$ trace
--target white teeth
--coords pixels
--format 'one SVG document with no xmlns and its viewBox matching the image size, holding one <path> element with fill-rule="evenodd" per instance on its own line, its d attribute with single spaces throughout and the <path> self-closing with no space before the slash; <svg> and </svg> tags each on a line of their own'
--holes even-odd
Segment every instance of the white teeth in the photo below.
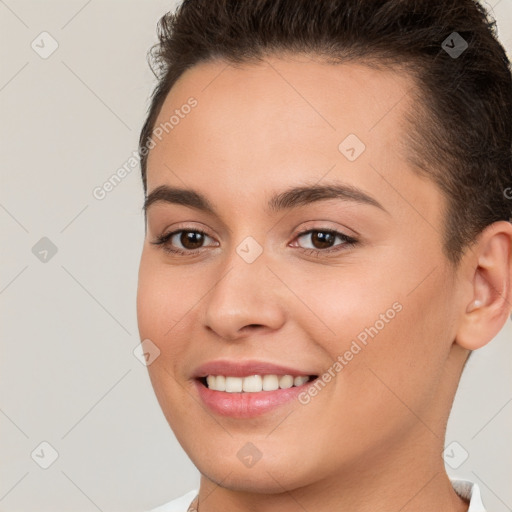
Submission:
<svg viewBox="0 0 512 512">
<path fill-rule="evenodd" d="M 225 378 L 225 391 L 228 392 L 241 392 L 243 387 L 243 379 L 238 377 L 233 377 L 229 376 Z"/>
<path fill-rule="evenodd" d="M 243 391 L 248 392 L 258 392 L 262 390 L 262 377 L 259 375 L 254 375 L 243 378 L 243 383 L 242 387 Z"/>
<path fill-rule="evenodd" d="M 279 389 L 286 389 L 295 386 L 300 386 L 309 381 L 309 376 L 298 376 L 294 377 L 290 375 L 253 375 L 245 377 L 238 377 L 217 375 L 219 376 L 208 375 L 206 378 L 207 388 L 217 391 L 223 391 L 231 393 L 240 392 L 249 392 L 272 391 Z"/>
<path fill-rule="evenodd" d="M 294 378 L 290 375 L 285 375 L 279 378 L 279 387 L 282 389 L 286 389 L 292 387 L 294 382 Z"/>
<path fill-rule="evenodd" d="M 226 391 L 226 379 L 224 376 L 220 375 L 215 377 L 214 376 L 215 382 L 215 389 L 219 391 Z"/>
<path fill-rule="evenodd" d="M 303 384 L 309 380 L 309 378 L 305 376 L 298 376 L 294 378 L 294 383 L 293 381 L 294 386 L 299 386 Z"/>
<path fill-rule="evenodd" d="M 264 375 L 263 378 L 262 389 L 265 391 L 271 391 L 279 389 L 279 379 L 277 375 Z"/>
</svg>

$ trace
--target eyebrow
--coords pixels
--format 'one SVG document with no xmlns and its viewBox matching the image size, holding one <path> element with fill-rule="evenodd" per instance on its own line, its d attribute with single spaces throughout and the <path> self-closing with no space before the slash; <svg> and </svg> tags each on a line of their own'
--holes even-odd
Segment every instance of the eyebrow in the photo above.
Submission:
<svg viewBox="0 0 512 512">
<path fill-rule="evenodd" d="M 307 205 L 317 202 L 332 199 L 339 199 L 374 206 L 389 214 L 385 208 L 374 198 L 355 186 L 343 184 L 331 184 L 327 185 L 307 185 L 294 187 L 273 195 L 267 203 L 267 211 L 274 213 L 289 209 Z M 202 194 L 193 190 L 173 187 L 166 185 L 161 185 L 153 190 L 146 198 L 142 209 L 146 212 L 152 204 L 160 202 L 183 205 L 217 216 L 219 215 L 210 201 Z"/>
</svg>

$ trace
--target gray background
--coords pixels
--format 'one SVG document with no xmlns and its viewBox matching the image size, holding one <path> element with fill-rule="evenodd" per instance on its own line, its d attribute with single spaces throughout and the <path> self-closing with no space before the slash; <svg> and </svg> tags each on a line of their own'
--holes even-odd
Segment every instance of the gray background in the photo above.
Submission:
<svg viewBox="0 0 512 512">
<path fill-rule="evenodd" d="M 179 446 L 158 407 L 145 368 L 132 353 L 139 342 L 135 306 L 138 264 L 144 235 L 142 208 L 143 194 L 138 165 L 101 201 L 92 193 L 133 156 L 154 79 L 146 63 L 146 52 L 156 40 L 155 27 L 160 15 L 174 8 L 175 1 L 79 0 L 68 1 L 0 0 L 0 80 L 2 169 L 0 190 L 1 254 L 0 292 L 2 356 L 0 360 L 0 511 L 139 511 L 161 503 L 197 487 L 200 476 Z M 488 511 L 501 512 L 512 510 L 512 321 L 508 323 L 493 342 L 473 355 L 461 382 L 447 433 L 448 456 L 457 469 L 447 468 L 449 474 L 479 482 Z M 512 54 L 512 0 L 488 1 L 498 22 L 499 37 Z M 59 45 L 55 53 L 44 59 L 30 46 L 34 40 L 40 53 L 51 48 L 51 40 L 39 35 L 46 30 Z M 51 449 L 39 443 L 47 441 L 59 456 L 46 470 L 39 465 L 51 462 Z"/>
</svg>

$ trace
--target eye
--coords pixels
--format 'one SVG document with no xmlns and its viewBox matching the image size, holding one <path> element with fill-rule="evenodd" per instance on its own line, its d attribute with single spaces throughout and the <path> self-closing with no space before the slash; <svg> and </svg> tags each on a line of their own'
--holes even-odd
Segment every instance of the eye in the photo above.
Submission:
<svg viewBox="0 0 512 512">
<path fill-rule="evenodd" d="M 195 229 L 193 230 L 189 229 L 189 230 L 182 229 L 158 236 L 156 240 L 151 244 L 161 245 L 164 251 L 171 253 L 184 254 L 194 254 L 204 247 L 203 245 L 207 239 L 214 240 L 203 231 Z"/>
<path fill-rule="evenodd" d="M 297 235 L 297 240 L 303 239 L 307 241 L 309 238 L 309 243 L 302 247 L 306 253 L 313 254 L 328 253 L 342 250 L 347 246 L 354 246 L 358 241 L 354 238 L 337 231 L 330 229 L 310 229 Z M 341 243 L 335 244 L 337 239 L 341 241 Z"/>
<path fill-rule="evenodd" d="M 155 245 L 160 245 L 165 252 L 177 255 L 194 255 L 201 252 L 205 247 L 216 247 L 219 245 L 215 244 L 204 245 L 209 241 L 215 241 L 207 233 L 199 229 L 182 229 L 173 231 L 169 233 L 160 235 L 151 243 Z M 308 254 L 318 255 L 341 251 L 358 243 L 358 240 L 335 230 L 318 228 L 320 229 L 311 229 L 302 232 L 297 235 L 296 240 L 304 239 L 306 242 L 305 246 L 299 244 L 299 248 L 304 252 Z M 339 239 L 339 243 L 335 242 Z"/>
</svg>

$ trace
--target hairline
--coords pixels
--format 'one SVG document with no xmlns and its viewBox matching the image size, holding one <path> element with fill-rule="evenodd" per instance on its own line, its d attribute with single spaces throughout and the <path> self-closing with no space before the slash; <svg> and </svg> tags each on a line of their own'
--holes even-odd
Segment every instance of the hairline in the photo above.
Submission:
<svg viewBox="0 0 512 512">
<path fill-rule="evenodd" d="M 423 151 L 418 151 L 418 138 L 424 151 L 428 151 L 427 141 L 424 136 L 425 128 L 430 132 L 436 129 L 435 114 L 428 104 L 429 96 L 421 86 L 422 67 L 417 65 L 419 61 L 425 60 L 425 65 L 429 65 L 428 61 L 420 56 L 415 56 L 408 60 L 403 53 L 385 54 L 378 49 L 363 50 L 348 48 L 346 54 L 323 51 L 319 49 L 294 50 L 288 47 L 260 50 L 254 55 L 247 56 L 233 55 L 212 55 L 199 59 L 180 73 L 170 85 L 167 80 L 159 93 L 166 92 L 148 120 L 148 127 L 144 126 L 140 140 L 151 138 L 153 131 L 164 105 L 172 90 L 189 70 L 201 64 L 223 62 L 239 67 L 255 65 L 264 62 L 267 57 L 277 57 L 285 60 L 301 55 L 311 57 L 313 61 L 332 65 L 350 63 L 361 65 L 380 71 L 399 74 L 405 73 L 412 86 L 406 92 L 412 92 L 419 101 L 414 111 L 411 103 L 402 112 L 400 127 L 404 135 L 401 155 L 415 175 L 426 178 L 435 185 L 443 198 L 441 243 L 446 257 L 454 270 L 458 267 L 463 253 L 452 254 L 449 249 L 449 233 L 450 198 L 445 190 L 440 186 L 439 169 L 434 169 L 428 163 Z M 150 150 L 140 160 L 143 177 L 144 193 L 147 194 L 147 166 Z M 444 167 L 448 172 L 453 163 L 449 162 Z M 416 138 L 415 145 L 410 142 Z M 138 144 L 140 149 L 143 144 Z"/>
</svg>

